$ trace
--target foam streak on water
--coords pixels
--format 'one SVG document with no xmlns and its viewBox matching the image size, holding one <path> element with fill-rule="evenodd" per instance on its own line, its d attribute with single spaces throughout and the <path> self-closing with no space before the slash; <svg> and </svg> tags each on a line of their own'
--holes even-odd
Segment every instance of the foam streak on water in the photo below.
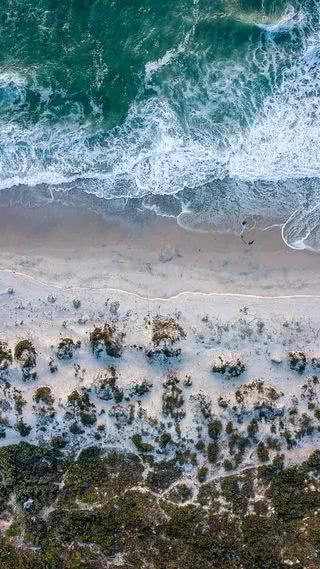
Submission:
<svg viewBox="0 0 320 569">
<path fill-rule="evenodd" d="M 48 0 L 6 0 L 1 8 L 0 43 L 3 53 L 0 69 L 0 189 L 27 186 L 36 193 L 43 184 L 61 192 L 75 191 L 94 195 L 104 200 L 119 198 L 140 200 L 141 205 L 159 215 L 175 216 L 180 224 L 195 229 L 205 223 L 237 230 L 244 216 L 267 220 L 275 219 L 283 223 L 283 238 L 290 247 L 320 250 L 320 0 L 302 2 L 257 2 L 254 11 L 241 9 L 237 1 L 216 2 L 177 0 L 175 6 L 164 1 L 162 10 L 151 2 L 116 2 L 97 0 L 79 9 L 64 2 L 53 10 Z M 20 48 L 16 54 L 9 42 L 18 39 Z M 112 34 L 117 23 L 118 35 Z"/>
</svg>

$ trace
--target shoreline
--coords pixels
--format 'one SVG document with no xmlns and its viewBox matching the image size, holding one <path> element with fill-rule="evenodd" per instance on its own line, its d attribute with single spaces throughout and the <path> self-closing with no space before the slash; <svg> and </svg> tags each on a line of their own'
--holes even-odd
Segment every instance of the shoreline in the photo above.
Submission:
<svg viewBox="0 0 320 569">
<path fill-rule="evenodd" d="M 227 294 L 268 297 L 289 296 L 299 296 L 313 297 L 320 293 L 320 269 L 316 252 L 291 250 L 283 242 L 278 227 L 267 231 L 255 230 L 249 234 L 254 243 L 250 246 L 245 244 L 240 237 L 229 233 L 209 233 L 189 232 L 178 226 L 175 220 L 149 217 L 144 221 L 125 223 L 123 218 L 106 218 L 99 214 L 76 208 L 52 205 L 43 207 L 27 208 L 22 206 L 0 207 L 0 266 L 2 270 L 24 275 L 59 288 L 125 291 L 146 298 L 168 298 L 183 294 Z"/>
</svg>

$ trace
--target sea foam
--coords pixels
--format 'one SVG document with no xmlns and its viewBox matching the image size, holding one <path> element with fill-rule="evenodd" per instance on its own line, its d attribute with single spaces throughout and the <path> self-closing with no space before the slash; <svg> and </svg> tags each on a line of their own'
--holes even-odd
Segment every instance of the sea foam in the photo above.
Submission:
<svg viewBox="0 0 320 569">
<path fill-rule="evenodd" d="M 158 215 L 174 215 L 186 228 L 195 229 L 205 223 L 216 227 L 223 226 L 237 231 L 244 216 L 283 222 L 283 238 L 290 247 L 317 249 L 317 231 L 320 167 L 320 82 L 318 73 L 320 41 L 319 18 L 300 10 L 288 12 L 277 24 L 263 25 L 264 29 L 254 43 L 249 37 L 245 55 L 235 53 L 228 59 L 215 58 L 198 49 L 197 21 L 177 47 L 165 51 L 161 58 L 146 63 L 142 82 L 144 92 L 131 105 L 123 122 L 114 128 L 107 128 L 99 118 L 100 108 L 93 100 L 92 105 L 97 118 L 94 129 L 79 104 L 66 102 L 67 112 L 60 121 L 55 120 L 50 111 L 50 100 L 58 94 L 38 84 L 36 69 L 32 77 L 3 70 L 0 83 L 0 190 L 23 185 L 34 191 L 36 186 L 45 185 L 61 192 L 72 190 L 93 194 L 103 200 L 134 198 Z M 39 100 L 39 120 L 28 121 L 27 110 L 30 98 Z M 278 42 L 275 31 L 288 32 L 289 40 Z M 175 198 L 173 214 L 168 205 L 170 196 Z M 63 102 L 67 95 L 61 91 L 60 97 Z"/>
</svg>

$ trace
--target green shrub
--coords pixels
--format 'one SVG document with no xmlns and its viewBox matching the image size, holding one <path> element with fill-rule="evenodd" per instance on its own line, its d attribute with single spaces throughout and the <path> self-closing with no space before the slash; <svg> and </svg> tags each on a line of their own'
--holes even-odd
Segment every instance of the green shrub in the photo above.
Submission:
<svg viewBox="0 0 320 569">
<path fill-rule="evenodd" d="M 258 446 L 257 447 L 257 456 L 260 462 L 267 462 L 269 459 L 269 452 L 265 445 L 263 445 L 265 444 L 260 442 Z"/>
<path fill-rule="evenodd" d="M 20 436 L 25 437 L 29 435 L 32 429 L 32 427 L 24 423 L 23 419 L 21 418 L 15 425 L 15 430 L 19 432 Z"/>
<path fill-rule="evenodd" d="M 199 482 L 201 483 L 205 482 L 205 481 L 207 477 L 208 472 L 208 468 L 204 466 L 201 466 L 198 470 L 197 477 Z"/>
<path fill-rule="evenodd" d="M 72 338 L 65 337 L 61 338 L 58 344 L 56 354 L 58 358 L 58 359 L 63 360 L 68 359 L 72 359 L 76 346 Z"/>
<path fill-rule="evenodd" d="M 47 405 L 53 405 L 54 401 L 54 398 L 52 394 L 51 388 L 46 386 L 45 386 L 37 388 L 33 397 L 33 398 L 36 403 L 40 403 L 41 402 Z"/>
<path fill-rule="evenodd" d="M 259 425 L 257 420 L 256 419 L 252 419 L 247 428 L 248 435 L 253 438 L 259 431 Z"/>
<path fill-rule="evenodd" d="M 209 437 L 213 439 L 217 439 L 220 435 L 222 431 L 222 423 L 219 419 L 215 419 L 208 424 L 208 433 Z"/>
<path fill-rule="evenodd" d="M 159 443 L 161 448 L 166 448 L 168 444 L 169 444 L 172 442 L 172 438 L 170 434 L 170 433 L 165 432 L 161 434 L 160 437 Z"/>
<path fill-rule="evenodd" d="M 122 348 L 121 344 L 119 340 L 114 338 L 114 329 L 108 324 L 106 324 L 102 327 L 98 327 L 94 328 L 89 337 L 90 342 L 92 350 L 98 357 L 105 351 L 107 355 L 115 358 L 119 358 L 122 352 Z"/>
<path fill-rule="evenodd" d="M 230 471 L 233 470 L 234 467 L 232 463 L 229 459 L 225 459 L 223 462 L 223 466 L 226 471 Z"/>
<path fill-rule="evenodd" d="M 153 447 L 152 445 L 148 443 L 144 443 L 140 434 L 137 433 L 132 436 L 132 441 L 134 445 L 139 451 L 144 453 L 148 453 L 153 451 Z"/>
<path fill-rule="evenodd" d="M 36 351 L 31 340 L 25 339 L 18 342 L 15 347 L 14 352 L 14 356 L 17 361 L 25 368 L 33 368 L 36 364 Z"/>
<path fill-rule="evenodd" d="M 208 459 L 211 464 L 215 464 L 217 462 L 219 454 L 219 447 L 217 443 L 215 442 L 213 442 L 208 444 L 207 451 Z"/>
<path fill-rule="evenodd" d="M 206 446 L 203 440 L 199 439 L 195 445 L 195 448 L 199 451 L 204 451 Z"/>
</svg>

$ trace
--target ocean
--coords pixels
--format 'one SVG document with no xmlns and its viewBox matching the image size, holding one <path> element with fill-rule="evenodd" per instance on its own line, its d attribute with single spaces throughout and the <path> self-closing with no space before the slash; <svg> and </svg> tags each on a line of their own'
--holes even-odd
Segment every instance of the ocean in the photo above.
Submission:
<svg viewBox="0 0 320 569">
<path fill-rule="evenodd" d="M 244 219 L 261 227 L 279 222 L 286 243 L 292 248 L 320 250 L 320 1 L 288 2 L 276 0 L 2 0 L 0 10 L 0 190 L 13 193 L 21 190 L 33 200 L 47 199 L 90 203 L 90 197 L 106 211 L 123 210 L 151 211 L 156 215 L 173 217 L 186 229 L 226 230 L 239 232 Z"/>
</svg>

